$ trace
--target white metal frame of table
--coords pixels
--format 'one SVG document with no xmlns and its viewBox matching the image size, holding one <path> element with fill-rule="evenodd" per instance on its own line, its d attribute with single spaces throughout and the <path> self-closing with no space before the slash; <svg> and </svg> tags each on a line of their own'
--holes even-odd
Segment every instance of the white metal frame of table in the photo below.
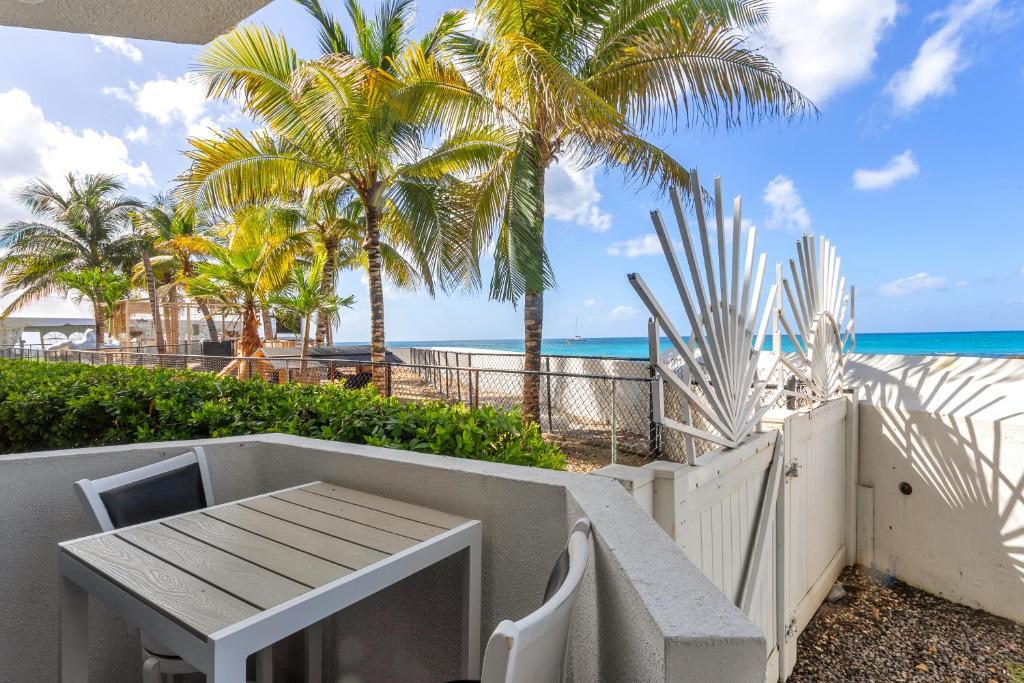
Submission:
<svg viewBox="0 0 1024 683">
<path fill-rule="evenodd" d="M 247 657 L 297 632 L 313 627 L 314 637 L 308 640 L 307 680 L 320 680 L 319 622 L 347 607 L 453 555 L 465 552 L 466 560 L 462 590 L 462 677 L 471 678 L 479 675 L 480 637 L 481 523 L 394 500 L 320 482 L 311 483 L 59 544 L 60 676 L 61 683 L 76 683 L 88 681 L 88 594 L 93 595 L 131 623 L 172 650 L 217 683 L 244 683 Z M 201 619 L 185 620 L 176 602 L 184 587 L 206 583 L 188 568 L 188 562 L 198 558 L 186 553 L 178 564 L 167 561 L 167 548 L 146 559 L 147 549 L 136 534 L 173 532 L 197 520 L 229 525 L 249 535 L 250 531 L 220 519 L 232 511 L 271 517 L 277 525 L 304 527 L 296 519 L 313 519 L 305 537 L 315 538 L 324 550 L 303 549 L 267 535 L 260 540 L 324 559 L 333 537 L 316 528 L 316 522 L 333 523 L 334 514 L 353 535 L 395 531 L 384 527 L 415 528 L 414 538 L 396 535 L 397 552 L 375 551 L 382 557 L 263 610 L 247 603 L 212 583 L 200 599 L 222 592 L 249 608 L 212 623 L 226 622 L 213 629 L 203 629 Z M 141 571 L 165 586 L 145 591 L 131 578 Z M 90 554 L 101 544 L 110 544 L 130 556 L 104 557 Z M 359 545 L 339 536 L 337 542 L 339 552 Z M 319 504 L 318 494 L 342 496 Z M 211 555 L 231 554 L 211 544 Z M 434 521 L 439 532 L 430 536 L 432 525 L 416 517 Z M 269 515 L 280 510 L 285 510 L 286 519 Z M 216 610 L 217 604 L 203 604 L 202 608 Z M 221 568 L 223 577 L 231 578 L 229 569 Z"/>
</svg>

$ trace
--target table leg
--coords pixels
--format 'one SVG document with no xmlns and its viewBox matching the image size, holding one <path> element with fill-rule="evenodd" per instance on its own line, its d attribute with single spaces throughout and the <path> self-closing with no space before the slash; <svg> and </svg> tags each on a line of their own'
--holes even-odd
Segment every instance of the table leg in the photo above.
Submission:
<svg viewBox="0 0 1024 683">
<path fill-rule="evenodd" d="M 256 683 L 272 683 L 273 677 L 273 668 L 272 645 L 256 653 L 255 662 L 255 669 Z"/>
<path fill-rule="evenodd" d="M 306 644 L 306 683 L 321 683 L 322 679 L 322 654 L 323 642 L 322 622 L 319 622 L 307 628 L 305 632 Z"/>
<path fill-rule="evenodd" d="M 59 642 L 60 657 L 59 664 L 59 674 L 61 683 L 87 683 L 89 674 L 88 669 L 88 595 L 81 587 L 62 575 L 59 586 L 59 619 L 60 623 Z"/>
<path fill-rule="evenodd" d="M 211 670 L 207 674 L 207 683 L 246 683 L 246 657 L 242 656 L 227 654 L 219 655 L 215 653 Z"/>
<path fill-rule="evenodd" d="M 465 569 L 463 591 L 463 623 L 462 627 L 463 647 L 462 677 L 469 679 L 477 678 L 479 674 L 481 604 L 481 537 L 476 535 L 465 552 L 467 560 Z"/>
</svg>

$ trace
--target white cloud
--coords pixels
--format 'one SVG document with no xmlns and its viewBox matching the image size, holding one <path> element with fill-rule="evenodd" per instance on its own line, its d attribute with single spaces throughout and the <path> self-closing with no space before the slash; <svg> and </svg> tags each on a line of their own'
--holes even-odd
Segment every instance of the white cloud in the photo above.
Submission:
<svg viewBox="0 0 1024 683">
<path fill-rule="evenodd" d="M 120 175 L 130 184 L 141 187 L 154 186 L 155 182 L 146 162 L 133 163 L 123 140 L 110 134 L 89 129 L 76 130 L 59 122 L 48 120 L 40 107 L 34 104 L 26 92 L 16 88 L 0 93 L 0 224 L 27 215 L 13 197 L 18 188 L 31 179 L 36 178 L 59 185 L 66 173 L 108 173 Z"/>
<path fill-rule="evenodd" d="M 128 88 L 109 86 L 102 88 L 103 93 L 132 104 L 137 110 L 163 126 L 182 125 L 189 136 L 209 136 L 212 131 L 218 131 L 238 113 L 225 104 L 207 100 L 204 87 L 189 73 L 174 79 L 159 77 L 140 85 L 130 81 Z"/>
<path fill-rule="evenodd" d="M 627 240 L 614 242 L 609 245 L 607 249 L 608 254 L 614 256 L 624 256 L 630 258 L 661 254 L 662 250 L 661 244 L 657 236 L 652 233 L 648 233 L 639 237 Z"/>
<path fill-rule="evenodd" d="M 590 308 L 595 306 L 599 303 L 597 299 L 593 298 L 589 298 L 584 301 L 584 306 Z"/>
<path fill-rule="evenodd" d="M 145 125 L 141 125 L 134 128 L 129 127 L 124 130 L 124 137 L 129 141 L 143 143 L 147 142 L 149 138 L 149 133 L 148 129 Z"/>
<path fill-rule="evenodd" d="M 123 38 L 110 36 L 92 35 L 91 37 L 94 43 L 96 52 L 100 52 L 105 49 L 122 56 L 134 62 L 138 63 L 143 60 L 143 53 L 136 45 Z"/>
<path fill-rule="evenodd" d="M 880 294 L 887 296 L 901 296 L 922 291 L 945 288 L 946 282 L 946 277 L 932 276 L 925 272 L 921 272 L 914 275 L 898 279 L 888 283 L 883 284 L 879 289 Z"/>
<path fill-rule="evenodd" d="M 907 67 L 896 73 L 886 87 L 897 111 L 908 112 L 928 98 L 950 94 L 954 89 L 954 77 L 969 65 L 970 57 L 963 52 L 963 40 L 967 31 L 976 23 L 991 18 L 1000 0 L 968 0 L 953 3 L 944 11 L 931 15 L 931 19 L 944 19 L 943 25 L 923 42 L 914 61 Z"/>
<path fill-rule="evenodd" d="M 784 78 L 819 105 L 838 92 L 859 82 L 869 75 L 877 54 L 877 46 L 894 23 L 899 10 L 898 0 L 776 0 L 771 6 L 771 24 L 766 33 L 752 37 L 752 43 L 763 42 L 763 50 L 779 68 Z"/>
<path fill-rule="evenodd" d="M 780 174 L 771 180 L 764 189 L 763 200 L 772 211 L 766 221 L 768 229 L 784 230 L 790 232 L 799 233 L 808 231 L 811 224 L 811 218 L 792 180 L 787 176 Z"/>
<path fill-rule="evenodd" d="M 902 153 L 894 156 L 880 169 L 856 169 L 853 175 L 854 186 L 860 190 L 868 190 L 887 189 L 900 182 L 918 174 L 919 168 L 912 151 L 908 149 Z"/>
<path fill-rule="evenodd" d="M 602 197 L 596 186 L 594 168 L 580 170 L 568 165 L 555 163 L 548 168 L 545 179 L 545 216 L 568 222 L 572 222 L 598 233 L 606 233 L 612 226 L 612 216 L 600 208 L 599 203 Z"/>
<path fill-rule="evenodd" d="M 632 319 L 637 316 L 640 312 L 637 308 L 627 305 L 618 305 L 611 310 L 608 315 L 608 320 L 613 321 L 620 321 Z"/>
</svg>

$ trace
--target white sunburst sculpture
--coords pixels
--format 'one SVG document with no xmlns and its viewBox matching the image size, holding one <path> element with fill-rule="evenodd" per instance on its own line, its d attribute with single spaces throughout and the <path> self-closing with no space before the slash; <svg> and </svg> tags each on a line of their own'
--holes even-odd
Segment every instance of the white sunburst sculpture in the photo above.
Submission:
<svg viewBox="0 0 1024 683">
<path fill-rule="evenodd" d="M 772 349 L 767 366 L 758 367 L 769 325 L 781 304 L 779 283 L 771 285 L 762 305 L 766 257 L 762 252 L 755 262 L 756 228 L 749 228 L 745 252 L 741 260 L 741 198 L 737 196 L 733 202 L 731 239 L 727 239 L 720 178 L 715 178 L 714 243 L 704 214 L 700 182 L 695 170 L 690 176 L 699 245 L 695 245 L 678 192 L 672 188 L 670 195 L 686 259 L 686 272 L 677 257 L 675 244 L 658 210 L 650 213 L 692 333 L 687 342 L 637 272 L 627 277 L 654 320 L 649 327 L 652 365 L 656 373 L 654 409 L 656 423 L 688 436 L 687 460 L 694 465 L 693 437 L 729 448 L 738 447 L 753 430 L 782 390 L 778 388 L 772 398 L 761 400 L 767 384 L 779 361 L 780 336 L 776 325 L 772 330 Z M 684 365 L 679 375 L 663 362 L 658 353 L 659 326 L 677 350 Z M 663 393 L 666 385 L 682 395 L 684 408 L 681 421 L 665 416 Z M 695 426 L 690 409 L 698 413 L 712 431 Z"/>
<path fill-rule="evenodd" d="M 788 307 L 778 309 L 778 321 L 795 350 L 782 356 L 780 360 L 805 387 L 803 394 L 814 402 L 826 401 L 841 394 L 844 390 L 845 362 L 856 343 L 854 310 L 855 287 L 846 288 L 846 279 L 840 273 L 841 261 L 830 241 L 823 236 L 815 240 L 814 235 L 804 235 L 797 244 L 797 259 L 789 259 L 790 278 L 781 280 Z"/>
</svg>

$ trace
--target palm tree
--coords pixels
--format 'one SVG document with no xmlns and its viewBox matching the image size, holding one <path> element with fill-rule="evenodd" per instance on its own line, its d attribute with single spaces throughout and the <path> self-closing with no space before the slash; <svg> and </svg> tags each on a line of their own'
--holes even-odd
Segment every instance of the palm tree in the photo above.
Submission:
<svg viewBox="0 0 1024 683">
<path fill-rule="evenodd" d="M 350 308 L 354 302 L 354 296 L 341 297 L 335 294 L 333 287 L 327 292 L 323 286 L 325 264 L 328 258 L 327 252 L 321 249 L 316 254 L 311 264 L 305 266 L 296 264 L 290 272 L 284 289 L 269 300 L 275 308 L 293 316 L 300 322 L 302 338 L 301 358 L 308 358 L 311 322 L 314 315 L 329 324 L 337 317 L 338 310 L 343 307 Z"/>
<path fill-rule="evenodd" d="M 74 301 L 80 303 L 87 298 L 92 305 L 95 313 L 96 329 L 96 343 L 98 348 L 103 345 L 105 329 L 117 305 L 127 297 L 132 288 L 130 278 L 124 273 L 93 266 L 78 271 L 58 273 L 57 279 L 62 286 L 74 292 Z"/>
<path fill-rule="evenodd" d="M 756 0 L 592 0 L 564 3 L 523 3 L 518 0 L 477 0 L 475 11 L 479 33 L 452 35 L 446 46 L 466 68 L 466 83 L 489 104 L 492 116 L 514 139 L 480 180 L 480 206 L 494 230 L 495 266 L 490 288 L 491 298 L 524 303 L 525 370 L 540 371 L 544 291 L 555 283 L 544 247 L 544 177 L 550 165 L 562 159 L 582 167 L 600 165 L 616 169 L 642 186 L 651 182 L 687 188 L 686 169 L 642 134 L 679 121 L 728 126 L 763 117 L 794 117 L 813 110 L 813 105 L 784 81 L 768 59 L 745 47 L 741 31 L 762 26 L 767 22 L 766 3 Z M 458 125 L 482 111 L 481 101 L 465 96 L 437 108 L 438 119 Z M 527 376 L 523 384 L 523 411 L 535 420 L 539 413 L 539 377 Z"/>
<path fill-rule="evenodd" d="M 6 252 L 0 258 L 0 295 L 17 294 L 0 316 L 4 317 L 23 306 L 52 293 L 67 291 L 68 287 L 61 279 L 62 273 L 76 273 L 89 268 L 108 270 L 124 269 L 137 260 L 135 240 L 126 228 L 131 213 L 140 207 L 140 202 L 124 195 L 122 182 L 110 175 L 87 175 L 80 178 L 70 173 L 66 178 L 68 189 L 64 195 L 45 181 L 36 180 L 26 184 L 18 193 L 18 199 L 31 213 L 32 219 L 8 223 L 0 232 L 0 251 Z M 103 343 L 103 312 L 94 307 L 97 341 Z"/>
<path fill-rule="evenodd" d="M 223 307 L 237 309 L 242 319 L 242 328 L 238 356 L 249 357 L 255 355 L 262 347 L 259 326 L 259 312 L 262 307 L 283 285 L 288 268 L 275 259 L 269 257 L 262 245 L 242 240 L 229 245 L 210 243 L 207 248 L 208 259 L 197 263 L 195 275 L 185 282 L 186 291 L 192 296 L 219 302 Z"/>
<path fill-rule="evenodd" d="M 141 244 L 140 249 L 143 269 L 155 321 L 160 317 L 155 266 L 171 274 L 173 280 L 167 284 L 172 306 L 180 283 L 194 275 L 196 258 L 205 252 L 209 241 L 208 227 L 197 221 L 195 210 L 187 204 L 178 202 L 170 195 L 156 195 L 150 204 L 133 216 L 133 225 Z M 196 299 L 197 306 L 206 323 L 209 336 L 212 341 L 219 341 L 219 336 L 213 316 L 205 299 Z M 164 344 L 161 326 L 155 322 L 158 352 Z M 178 320 L 174 312 L 174 321 Z"/>
<path fill-rule="evenodd" d="M 461 229 L 471 216 L 457 209 L 462 205 L 447 200 L 460 185 L 457 175 L 472 168 L 477 159 L 470 144 L 445 141 L 429 152 L 423 152 L 422 137 L 433 116 L 430 104 L 447 96 L 444 85 L 423 77 L 412 65 L 435 60 L 443 37 L 451 33 L 456 15 L 446 14 L 420 42 L 409 41 L 409 32 L 413 24 L 412 0 L 384 1 L 374 19 L 367 18 L 354 1 L 345 5 L 356 32 L 354 43 L 315 0 L 301 2 L 320 23 L 321 59 L 302 63 L 283 38 L 262 27 L 244 26 L 215 40 L 201 57 L 197 69 L 213 98 L 241 98 L 245 108 L 268 130 L 247 136 L 233 129 L 211 140 L 192 140 L 191 170 L 183 179 L 182 194 L 197 206 L 227 208 L 271 199 L 313 201 L 321 208 L 349 206 L 360 212 L 355 237 L 368 274 L 372 360 L 382 363 L 385 353 L 383 277 L 405 285 L 422 284 L 429 293 L 458 283 L 463 276 L 459 251 L 462 241 L 444 237 Z"/>
</svg>

